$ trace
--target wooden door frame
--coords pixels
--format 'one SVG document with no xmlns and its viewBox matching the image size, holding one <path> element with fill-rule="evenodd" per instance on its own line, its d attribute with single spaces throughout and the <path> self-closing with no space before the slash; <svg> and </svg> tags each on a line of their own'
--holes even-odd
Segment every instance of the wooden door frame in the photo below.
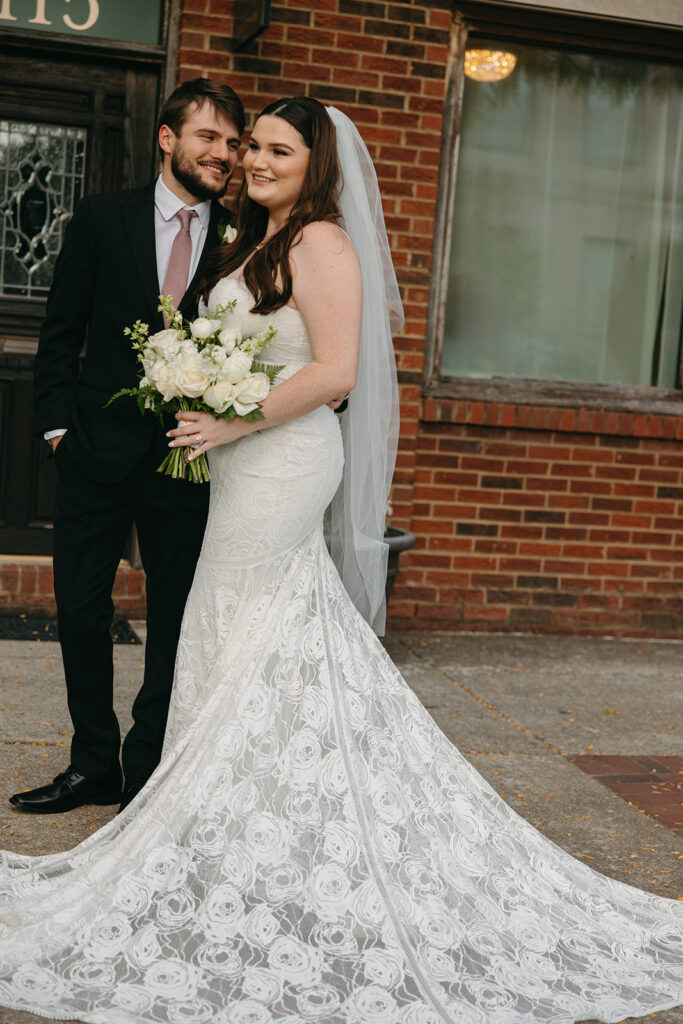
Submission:
<svg viewBox="0 0 683 1024">
<path fill-rule="evenodd" d="M 160 44 L 140 44 L 112 40 L 90 39 L 49 32 L 34 32 L 4 26 L 0 40 L 0 53 L 12 60 L 40 61 L 53 65 L 58 76 L 59 65 L 80 64 L 155 73 L 156 84 L 149 83 L 143 98 L 145 122 L 149 123 L 151 104 L 154 108 L 154 121 L 165 98 L 176 85 L 181 0 L 163 0 Z M 36 338 L 44 315 L 44 300 L 38 300 L 31 309 L 19 307 L 13 313 L 8 302 L 0 333 L 7 335 L 10 347 L 0 345 L 3 356 L 0 379 L 14 390 L 9 404 L 5 406 L 1 427 L 7 435 L 11 409 L 23 408 L 22 419 L 28 417 L 33 361 L 30 339 Z M 0 483 L 0 508 L 11 510 L 9 487 L 31 490 L 31 508 L 35 498 L 37 463 L 42 461 L 42 443 L 27 435 L 21 446 L 21 457 L 13 459 L 14 473 L 19 462 L 21 481 L 7 473 Z M 49 554 L 51 550 L 51 529 L 40 529 L 42 522 L 26 523 L 15 526 L 2 526 L 2 551 L 31 549 L 34 554 Z M 39 120 L 59 120 L 56 106 L 54 116 L 29 99 L 26 103 L 27 117 Z M 13 103 L 11 92 L 0 99 L 0 113 L 16 118 L 21 101 Z M 17 84 L 18 91 L 29 85 L 25 81 Z M 129 112 L 132 121 L 135 117 L 135 109 Z M 150 155 L 149 166 L 153 171 L 153 159 Z"/>
</svg>

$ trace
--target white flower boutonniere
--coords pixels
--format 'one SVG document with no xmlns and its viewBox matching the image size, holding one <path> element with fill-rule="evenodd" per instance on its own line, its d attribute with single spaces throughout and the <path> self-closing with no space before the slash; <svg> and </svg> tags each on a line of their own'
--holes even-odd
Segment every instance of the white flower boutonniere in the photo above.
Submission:
<svg viewBox="0 0 683 1024">
<path fill-rule="evenodd" d="M 229 244 L 233 242 L 237 236 L 237 232 L 235 227 L 226 221 L 221 220 L 218 225 L 218 234 L 221 244 Z"/>
</svg>

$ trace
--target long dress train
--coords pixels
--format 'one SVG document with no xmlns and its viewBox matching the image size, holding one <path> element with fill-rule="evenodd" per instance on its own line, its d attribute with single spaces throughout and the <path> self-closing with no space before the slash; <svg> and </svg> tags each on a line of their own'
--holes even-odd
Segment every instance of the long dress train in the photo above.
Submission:
<svg viewBox="0 0 683 1024">
<path fill-rule="evenodd" d="M 343 456 L 338 422 L 328 408 L 210 452 L 212 479 L 209 524 L 183 624 L 163 760 L 146 789 L 126 811 L 70 852 L 34 858 L 5 854 L 0 865 L 0 1004 L 55 1018 L 110 1024 L 565 1024 L 590 1017 L 610 1022 L 683 1003 L 683 905 L 608 879 L 573 859 L 513 812 L 438 730 L 350 602 L 325 549 L 321 519 L 340 478 Z M 312 358 L 303 322 L 293 307 L 264 318 L 279 329 L 266 357 L 290 374 Z M 218 283 L 211 302 L 239 298 L 236 316 L 245 334 L 262 329 L 264 320 L 246 312 L 252 301 L 243 283 L 229 278 Z"/>
</svg>

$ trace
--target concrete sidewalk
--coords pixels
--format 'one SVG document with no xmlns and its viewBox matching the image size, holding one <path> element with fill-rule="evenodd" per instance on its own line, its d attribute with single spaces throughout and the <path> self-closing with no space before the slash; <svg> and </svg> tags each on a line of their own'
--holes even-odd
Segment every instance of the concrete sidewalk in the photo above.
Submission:
<svg viewBox="0 0 683 1024">
<path fill-rule="evenodd" d="M 664 896 L 683 898 L 683 837 L 651 815 L 683 803 L 683 777 L 653 787 L 638 776 L 628 775 L 630 759 L 638 758 L 645 776 L 650 763 L 647 759 L 671 758 L 671 763 L 683 753 L 683 641 L 646 642 L 557 636 L 394 633 L 385 644 L 411 686 L 442 729 L 489 782 L 518 812 L 571 854 L 603 873 Z M 14 811 L 6 800 L 11 793 L 48 782 L 67 763 L 70 728 L 65 702 L 58 644 L 46 642 L 4 641 L 0 643 L 0 847 L 33 854 L 69 848 L 114 815 L 116 808 L 83 808 L 55 817 L 30 816 Z M 145 650 L 140 646 L 115 646 L 116 704 L 124 728 L 141 678 Z M 578 765 L 583 764 L 592 770 L 605 758 L 624 779 L 640 778 L 631 788 L 640 794 L 632 805 Z M 683 1024 L 683 1009 L 668 1011 L 641 1019 L 655 1024 Z M 33 1024 L 44 1019 L 0 1009 L 0 1024 Z M 144 636 L 144 623 L 132 624 Z M 568 758 L 583 754 L 577 764 Z"/>
</svg>

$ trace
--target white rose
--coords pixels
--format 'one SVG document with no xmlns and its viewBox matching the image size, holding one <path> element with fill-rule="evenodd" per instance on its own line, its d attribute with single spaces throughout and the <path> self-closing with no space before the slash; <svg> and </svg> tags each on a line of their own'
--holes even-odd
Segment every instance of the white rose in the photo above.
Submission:
<svg viewBox="0 0 683 1024">
<path fill-rule="evenodd" d="M 230 244 L 236 239 L 237 235 L 237 231 L 235 227 L 231 225 L 226 225 L 223 232 L 222 242 L 225 244 Z"/>
<path fill-rule="evenodd" d="M 330 716 L 330 709 L 327 702 L 328 698 L 319 687 L 307 686 L 302 700 L 301 711 L 302 716 L 306 722 L 316 733 L 320 733 L 327 727 Z"/>
<path fill-rule="evenodd" d="M 348 825 L 338 821 L 332 821 L 325 828 L 324 852 L 327 858 L 336 862 L 344 868 L 349 868 L 358 858 L 359 850 L 356 838 Z"/>
<path fill-rule="evenodd" d="M 157 938 L 155 929 L 152 924 L 148 924 L 134 934 L 127 948 L 127 956 L 137 968 L 144 969 L 156 961 L 162 954 Z"/>
<path fill-rule="evenodd" d="M 175 364 L 175 377 L 178 388 L 184 396 L 193 398 L 200 397 L 206 390 L 210 382 L 201 359 L 196 351 L 182 354 Z"/>
<path fill-rule="evenodd" d="M 383 773 L 375 778 L 372 787 L 372 801 L 375 809 L 381 820 L 390 825 L 398 823 L 405 819 L 410 809 L 409 803 L 404 791 L 394 777 Z"/>
<path fill-rule="evenodd" d="M 242 931 L 245 939 L 250 944 L 266 948 L 272 944 L 280 930 L 279 922 L 270 910 L 262 904 L 252 909 L 245 919 Z"/>
<path fill-rule="evenodd" d="M 228 357 L 221 367 L 220 374 L 220 380 L 227 380 L 231 383 L 236 384 L 244 378 L 250 371 L 252 360 L 250 356 L 239 349 L 235 349 Z"/>
<path fill-rule="evenodd" d="M 236 386 L 227 380 L 220 379 L 207 388 L 203 395 L 203 401 L 218 413 L 223 413 L 232 405 L 236 392 Z"/>
<path fill-rule="evenodd" d="M 206 1024 L 214 1019 L 214 1007 L 205 1000 L 193 999 L 189 1001 L 170 1003 L 167 1010 L 167 1017 L 169 1024 Z"/>
<path fill-rule="evenodd" d="M 64 994 L 65 986 L 64 982 L 55 975 L 51 970 L 43 968 L 35 964 L 21 966 L 14 974 L 12 978 L 13 990 L 21 997 L 25 998 L 34 1004 L 49 1004 L 52 1000 L 56 1000 Z M 106 965 L 106 969 L 110 969 L 110 965 Z"/>
<path fill-rule="evenodd" d="M 146 971 L 144 979 L 144 987 L 152 994 L 167 1000 L 190 1000 L 195 996 L 200 978 L 199 972 L 195 966 L 179 960 L 165 959 L 154 964 Z"/>
<path fill-rule="evenodd" d="M 156 904 L 157 919 L 163 928 L 180 928 L 193 918 L 196 907 L 196 901 L 190 890 L 186 887 L 182 887 L 171 892 L 162 897 Z"/>
<path fill-rule="evenodd" d="M 259 677 L 247 690 L 240 701 L 238 713 L 251 735 L 261 735 L 271 726 L 275 709 L 273 695 L 263 684 L 263 680 Z"/>
<path fill-rule="evenodd" d="M 309 987 L 320 983 L 323 964 L 323 956 L 321 950 L 307 945 L 292 936 L 278 938 L 269 949 L 268 962 L 271 969 L 290 985 Z"/>
<path fill-rule="evenodd" d="M 338 923 L 319 922 L 311 933 L 311 941 L 325 953 L 338 957 L 356 958 L 359 950 L 359 942 L 354 935 L 352 929 Z"/>
<path fill-rule="evenodd" d="M 376 820 L 373 827 L 374 838 L 381 856 L 390 863 L 396 863 L 400 858 L 401 841 L 399 834 L 389 824 Z"/>
<path fill-rule="evenodd" d="M 69 982 L 81 986 L 89 991 L 99 988 L 110 989 L 116 985 L 116 976 L 114 963 L 105 961 L 90 961 L 83 958 L 73 965 L 70 971 Z M 35 984 L 40 987 L 32 992 L 32 1002 L 43 1002 L 46 993 L 41 983 L 43 978 L 35 977 Z M 16 983 L 16 976 L 12 981 Z"/>
<path fill-rule="evenodd" d="M 291 861 L 286 861 L 268 872 L 266 879 L 266 895 L 269 902 L 276 905 L 291 901 L 296 898 L 301 891 L 304 883 L 304 876 L 300 867 Z"/>
<path fill-rule="evenodd" d="M 450 914 L 446 905 L 440 900 L 430 897 L 419 906 L 418 917 L 421 933 L 430 944 L 439 949 L 454 949 L 463 938 L 452 914 Z"/>
<path fill-rule="evenodd" d="M 218 340 L 228 354 L 232 353 L 238 343 L 242 340 L 242 336 L 239 330 L 224 327 L 218 335 Z"/>
<path fill-rule="evenodd" d="M 170 328 L 156 333 L 148 338 L 148 345 L 158 356 L 166 356 L 174 351 L 182 339 L 180 331 L 176 329 Z"/>
<path fill-rule="evenodd" d="M 116 1007 L 126 1012 L 131 1015 L 142 1014 L 148 1010 L 152 1003 L 152 996 L 141 991 L 137 986 L 131 985 L 118 981 L 115 985 L 112 994 L 112 1000 Z"/>
<path fill-rule="evenodd" d="M 323 759 L 319 775 L 319 781 L 323 794 L 332 798 L 340 798 L 348 789 L 348 774 L 342 753 L 338 750 L 332 750 Z"/>
<path fill-rule="evenodd" d="M 315 870 L 310 876 L 307 887 L 307 895 L 313 909 L 321 920 L 334 921 L 342 919 L 347 909 L 347 904 L 350 891 L 350 882 L 344 871 L 337 864 L 323 866 Z"/>
<path fill-rule="evenodd" d="M 424 897 L 442 895 L 444 888 L 443 882 L 429 867 L 425 862 L 411 858 L 405 862 L 404 868 L 411 882 L 411 894 L 414 899 L 418 900 Z"/>
<path fill-rule="evenodd" d="M 216 1024 L 251 1024 L 270 1024 L 273 1020 L 272 1014 L 264 1005 L 253 999 L 246 999 L 239 1002 L 230 1004 L 227 1010 L 216 1020 Z"/>
<path fill-rule="evenodd" d="M 270 971 L 264 968 L 253 968 L 247 967 L 242 978 L 242 989 L 244 994 L 263 1003 L 273 1002 L 279 998 L 282 990 L 282 984 L 280 979 Z"/>
<path fill-rule="evenodd" d="M 268 814 L 257 814 L 252 816 L 246 827 L 245 836 L 246 843 L 252 858 L 263 864 L 278 865 L 288 859 L 292 840 L 292 827 L 290 823 L 284 820 Z"/>
<path fill-rule="evenodd" d="M 402 974 L 402 966 L 398 958 L 384 951 L 376 949 L 371 949 L 365 954 L 364 963 L 364 969 L 366 977 L 369 981 L 382 987 L 391 989 L 399 984 Z"/>
<path fill-rule="evenodd" d="M 179 397 L 182 393 L 177 383 L 175 370 L 173 366 L 161 360 L 157 360 L 154 365 L 146 369 L 147 375 L 153 387 L 160 392 L 165 401 L 170 401 L 172 398 Z"/>
<path fill-rule="evenodd" d="M 333 986 L 325 984 L 318 984 L 297 994 L 297 1008 L 302 1016 L 307 1020 L 331 1020 L 333 1013 L 340 1007 L 340 995 Z"/>
<path fill-rule="evenodd" d="M 231 842 L 226 852 L 221 865 L 221 871 L 228 881 L 232 885 L 239 891 L 243 892 L 253 883 L 254 869 L 245 846 L 240 840 Z"/>
<path fill-rule="evenodd" d="M 193 857 L 192 851 L 186 850 L 179 850 L 173 847 L 159 847 L 150 853 L 143 865 L 142 872 L 149 880 L 152 888 L 157 891 L 171 891 L 183 884 L 190 868 Z"/>
<path fill-rule="evenodd" d="M 202 906 L 197 916 L 208 938 L 218 943 L 231 939 L 240 929 L 245 916 L 244 903 L 239 893 L 230 885 L 224 883 L 213 888 L 210 894 Z"/>
<path fill-rule="evenodd" d="M 317 781 L 321 756 L 320 742 L 314 732 L 305 726 L 296 733 L 284 753 L 283 760 L 283 770 L 291 786 L 295 789 L 306 789 L 309 784 Z"/>
<path fill-rule="evenodd" d="M 208 820 L 200 821 L 193 831 L 190 840 L 191 847 L 201 853 L 205 858 L 221 856 L 224 852 L 228 842 L 228 838 L 220 816 Z"/>
<path fill-rule="evenodd" d="M 199 317 L 190 324 L 190 330 L 193 337 L 199 340 L 207 340 L 214 332 L 218 330 L 221 325 L 220 321 L 203 317 Z"/>
<path fill-rule="evenodd" d="M 90 935 L 84 950 L 84 956 L 88 959 L 100 961 L 116 956 L 120 953 L 132 934 L 132 928 L 128 919 L 123 913 L 111 913 L 106 920 L 95 925 Z"/>
<path fill-rule="evenodd" d="M 354 895 L 355 913 L 361 925 L 375 929 L 381 927 L 386 918 L 386 910 L 384 901 L 373 879 L 369 879 L 357 888 Z"/>
<path fill-rule="evenodd" d="M 148 907 L 151 901 L 151 895 L 150 888 L 139 880 L 125 875 L 118 883 L 114 892 L 113 899 L 114 905 L 131 916 L 144 912 Z"/>
<path fill-rule="evenodd" d="M 290 794 L 285 805 L 285 812 L 288 819 L 293 821 L 300 826 L 318 827 L 321 823 L 321 817 L 320 804 L 316 792 L 311 788 L 303 790 L 296 790 Z"/>
<path fill-rule="evenodd" d="M 232 978 L 236 978 L 242 973 L 243 967 L 241 958 L 237 952 L 226 947 L 224 942 L 208 943 L 200 947 L 195 954 L 195 959 L 200 968 L 218 976 Z"/>
<path fill-rule="evenodd" d="M 362 989 L 355 990 L 347 1001 L 345 1007 L 347 1015 L 346 1019 L 354 1024 L 380 1024 L 389 1020 L 396 1020 L 398 1015 L 398 1007 L 392 996 L 382 988 L 376 985 L 370 985 Z"/>
</svg>

